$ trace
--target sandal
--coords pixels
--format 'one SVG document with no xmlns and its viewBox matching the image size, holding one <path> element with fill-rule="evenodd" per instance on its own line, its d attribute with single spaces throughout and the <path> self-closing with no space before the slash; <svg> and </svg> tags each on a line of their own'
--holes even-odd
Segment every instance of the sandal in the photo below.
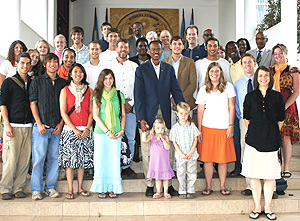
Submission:
<svg viewBox="0 0 300 221">
<path fill-rule="evenodd" d="M 171 195 L 168 193 L 166 194 L 164 194 L 164 198 L 167 199 L 171 199 Z"/>
<path fill-rule="evenodd" d="M 162 195 L 161 194 L 157 194 L 157 193 L 153 195 L 153 199 L 158 199 L 162 197 Z"/>
<path fill-rule="evenodd" d="M 282 172 L 281 177 L 286 178 L 290 178 L 292 175 L 292 173 L 288 171 L 284 171 L 286 172 Z"/>
<path fill-rule="evenodd" d="M 266 217 L 270 220 L 276 220 L 278 218 L 276 217 L 274 212 L 268 213 L 265 212 Z M 274 216 L 273 215 L 274 215 Z M 273 217 L 272 217 L 273 216 Z"/>
<path fill-rule="evenodd" d="M 229 190 L 227 189 L 222 189 L 221 188 L 220 193 L 225 196 L 227 195 L 230 195 L 231 194 Z"/>
<path fill-rule="evenodd" d="M 251 219 L 258 219 L 262 213 L 263 212 L 258 212 L 252 211 L 249 216 Z"/>
<path fill-rule="evenodd" d="M 79 195 L 80 195 L 84 197 L 89 197 L 90 195 L 90 193 L 84 190 L 81 191 L 76 193 Z"/>
<path fill-rule="evenodd" d="M 214 190 L 209 189 L 205 189 L 204 192 L 203 190 L 201 194 L 204 195 L 208 196 L 209 195 L 214 192 L 212 191 Z"/>
<path fill-rule="evenodd" d="M 74 197 L 73 193 L 67 193 L 65 197 L 67 199 L 74 199 Z"/>
<path fill-rule="evenodd" d="M 117 198 L 118 196 L 113 192 L 109 192 L 108 194 L 109 198 Z"/>
<path fill-rule="evenodd" d="M 98 194 L 98 198 L 103 199 L 107 198 L 107 194 L 104 192 Z"/>
<path fill-rule="evenodd" d="M 179 194 L 179 198 L 183 199 L 187 199 L 187 194 Z"/>
</svg>

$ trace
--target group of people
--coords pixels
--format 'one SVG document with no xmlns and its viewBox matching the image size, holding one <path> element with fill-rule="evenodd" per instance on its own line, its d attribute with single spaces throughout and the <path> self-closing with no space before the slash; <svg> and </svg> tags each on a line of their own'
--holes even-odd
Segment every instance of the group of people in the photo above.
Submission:
<svg viewBox="0 0 300 221">
<path fill-rule="evenodd" d="M 90 191 L 99 193 L 98 198 L 114 198 L 123 192 L 120 174 L 135 177 L 136 173 L 130 168 L 132 164 L 120 167 L 121 138 L 126 134 L 131 154 L 134 155 L 136 136 L 140 136 L 143 168 L 147 187 L 146 196 L 156 199 L 163 197 L 168 199 L 174 196 L 191 199 L 195 197 L 194 183 L 197 177 L 197 160 L 203 162 L 206 186 L 201 195 L 213 194 L 212 179 L 215 165 L 219 175 L 221 195 L 230 195 L 230 190 L 226 186 L 227 169 L 228 162 L 235 162 L 235 169 L 230 172 L 230 176 L 242 175 L 246 177 L 247 188 L 242 191 L 242 195 L 253 195 L 255 207 L 249 218 L 257 219 L 263 211 L 260 203 L 262 188 L 260 180 L 264 179 L 265 213 L 270 220 L 277 219 L 270 207 L 275 188 L 275 179 L 292 176 L 289 168 L 293 144 L 299 140 L 299 121 L 296 100 L 299 94 L 299 70 L 287 65 L 287 48 L 281 44 L 275 45 L 271 51 L 265 48 L 268 38 L 262 31 L 256 34 L 257 49 L 250 50 L 248 39 L 242 38 L 237 41 L 229 41 L 223 49 L 210 28 L 203 32 L 203 45 L 198 45 L 199 31 L 195 25 L 186 28 L 188 48 L 184 50 L 184 40 L 179 36 L 172 36 L 168 30 L 160 31 L 160 41 L 154 31 L 143 37 L 143 23 L 135 22 L 132 27 L 134 35 L 128 39 L 122 39 L 118 30 L 106 22 L 101 25 L 102 39 L 90 42 L 87 47 L 83 44 L 84 32 L 80 26 L 72 28 L 70 34 L 73 44 L 69 49 L 64 35 L 57 35 L 54 40 L 55 53 L 50 53 L 50 47 L 46 40 L 38 40 L 35 49 L 28 49 L 22 41 L 15 41 L 11 44 L 7 59 L 0 66 L 1 108 L 4 123 L 3 168 L 0 190 L 3 199 L 12 199 L 12 195 L 18 198 L 25 197 L 24 188 L 32 154 L 31 199 L 42 199 L 42 191 L 52 197 L 58 197 L 57 186 L 59 167 L 65 168 L 68 185 L 67 199 L 74 199 L 73 187 L 74 171 L 77 170 L 78 194 L 87 198 L 91 194 L 82 188 L 85 169 L 94 168 L 94 178 Z M 179 186 L 178 193 L 172 185 L 172 179 L 175 175 L 176 170 Z M 283 154 L 283 169 L 279 162 L 278 153 L 281 149 Z M 43 185 L 43 170 L 46 161 L 45 187 Z M 139 134 L 135 134 L 138 125 Z M 156 189 L 154 194 L 154 180 Z"/>
</svg>

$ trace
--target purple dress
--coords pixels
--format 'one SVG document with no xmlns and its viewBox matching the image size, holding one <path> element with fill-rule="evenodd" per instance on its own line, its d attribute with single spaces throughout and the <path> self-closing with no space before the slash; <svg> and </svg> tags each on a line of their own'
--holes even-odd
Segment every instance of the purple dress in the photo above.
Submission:
<svg viewBox="0 0 300 221">
<path fill-rule="evenodd" d="M 173 179 L 171 178 L 175 176 L 174 172 L 171 167 L 170 162 L 170 152 L 164 148 L 163 142 L 162 140 L 158 140 L 154 135 L 151 140 L 150 151 L 149 169 L 148 171 L 147 178 L 149 178 L 159 180 L 168 180 Z M 166 139 L 166 136 L 164 136 L 164 139 Z"/>
</svg>

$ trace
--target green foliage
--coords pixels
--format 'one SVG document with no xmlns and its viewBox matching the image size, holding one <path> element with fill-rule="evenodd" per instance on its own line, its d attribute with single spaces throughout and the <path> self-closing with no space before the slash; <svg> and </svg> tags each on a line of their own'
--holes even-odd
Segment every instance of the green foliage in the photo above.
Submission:
<svg viewBox="0 0 300 221">
<path fill-rule="evenodd" d="M 263 31 L 268 29 L 277 24 L 281 21 L 281 0 L 268 0 L 268 5 L 266 14 L 265 14 L 261 24 L 258 25 L 256 29 L 258 31 Z M 298 9 L 299 11 L 299 6 Z M 299 3 L 299 0 L 298 1 Z"/>
</svg>

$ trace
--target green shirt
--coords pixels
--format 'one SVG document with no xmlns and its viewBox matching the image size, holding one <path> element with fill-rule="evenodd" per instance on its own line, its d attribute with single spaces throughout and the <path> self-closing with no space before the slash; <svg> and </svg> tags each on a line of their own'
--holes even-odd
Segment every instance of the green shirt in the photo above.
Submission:
<svg viewBox="0 0 300 221">
<path fill-rule="evenodd" d="M 114 129 L 115 133 L 119 132 L 121 129 L 121 125 L 119 115 L 120 112 L 119 111 L 120 106 L 119 105 L 119 101 L 118 97 L 117 92 L 116 92 L 112 99 L 113 106 L 115 114 L 116 122 L 116 126 Z M 99 112 L 99 116 L 105 125 L 106 124 L 105 119 L 106 121 L 106 115 L 105 111 L 106 105 L 106 101 L 102 96 L 101 100 L 101 104 Z M 94 133 L 101 134 L 105 134 L 105 132 L 96 124 L 94 131 Z M 120 92 L 122 105 L 123 104 L 125 104 L 125 100 L 124 96 L 122 92 Z M 93 100 L 96 100 L 95 96 L 94 98 L 93 96 Z"/>
</svg>

